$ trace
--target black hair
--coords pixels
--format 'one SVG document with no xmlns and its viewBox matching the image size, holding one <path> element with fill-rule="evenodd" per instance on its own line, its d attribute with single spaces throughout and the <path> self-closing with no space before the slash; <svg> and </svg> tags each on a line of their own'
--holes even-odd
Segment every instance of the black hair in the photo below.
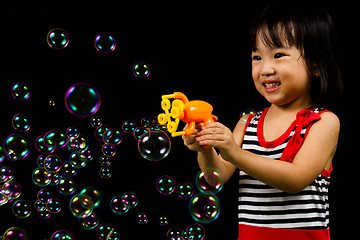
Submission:
<svg viewBox="0 0 360 240">
<path fill-rule="evenodd" d="M 301 1 L 295 6 L 290 5 L 288 1 L 281 1 L 271 5 L 263 10 L 259 16 L 253 23 L 250 33 L 250 39 L 252 46 L 252 51 L 256 50 L 256 40 L 259 35 L 266 47 L 273 47 L 280 48 L 286 46 L 293 46 L 302 52 L 305 59 L 309 76 L 311 80 L 311 88 L 310 92 L 313 103 L 319 107 L 329 107 L 334 99 L 342 94 L 343 87 L 341 74 L 335 59 L 334 49 L 336 38 L 335 28 L 331 17 L 327 11 L 321 7 L 313 5 L 315 3 L 307 4 Z"/>
</svg>

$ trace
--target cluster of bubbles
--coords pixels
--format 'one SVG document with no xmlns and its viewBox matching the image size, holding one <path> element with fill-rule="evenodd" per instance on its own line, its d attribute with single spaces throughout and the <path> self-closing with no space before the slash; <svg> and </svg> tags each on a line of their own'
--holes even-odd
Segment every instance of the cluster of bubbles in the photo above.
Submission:
<svg viewBox="0 0 360 240">
<path fill-rule="evenodd" d="M 101 223 L 98 215 L 95 211 L 101 202 L 102 196 L 98 189 L 91 187 L 85 187 L 79 193 L 75 194 L 77 186 L 73 178 L 77 173 L 94 159 L 94 151 L 90 148 L 89 139 L 75 126 L 71 126 L 66 129 L 52 129 L 35 139 L 34 146 L 40 155 L 36 158 L 37 166 L 32 172 L 32 182 L 41 189 L 37 192 L 37 200 L 33 205 L 25 199 L 19 199 L 21 192 L 21 185 L 14 180 L 13 170 L 7 166 L 0 165 L 0 206 L 12 202 L 12 211 L 15 217 L 20 219 L 30 217 L 33 207 L 40 219 L 47 219 L 63 210 L 67 204 L 62 204 L 49 187 L 56 189 L 59 194 L 70 197 L 67 209 L 77 218 L 82 229 L 89 230 L 95 229 L 98 239 L 120 239 L 119 230 L 108 223 Z M 101 117 L 95 116 L 101 105 L 101 96 L 97 89 L 89 83 L 80 82 L 72 85 L 67 89 L 64 99 L 65 107 L 70 114 L 80 118 L 90 118 L 90 124 L 94 129 L 95 139 L 99 141 L 101 155 L 99 159 L 100 167 L 99 174 L 102 179 L 112 178 L 111 162 L 116 153 L 117 147 L 123 140 L 124 135 L 132 135 L 136 141 L 139 154 L 145 159 L 151 162 L 156 162 L 162 160 L 168 156 L 171 149 L 171 141 L 166 132 L 166 128 L 158 124 L 155 118 L 143 118 L 139 124 L 132 120 L 127 120 L 119 127 L 113 127 L 105 125 Z M 196 177 L 195 183 L 199 192 L 195 193 L 194 185 L 187 181 L 176 184 L 174 179 L 167 175 L 160 177 L 156 182 L 156 190 L 161 194 L 167 196 L 176 192 L 179 198 L 189 200 L 189 214 L 197 223 L 189 225 L 183 230 L 177 227 L 170 228 L 166 236 L 168 240 L 183 239 L 202 240 L 205 236 L 205 230 L 202 224 L 210 223 L 217 219 L 220 213 L 220 201 L 216 195 L 222 188 L 224 180 L 221 174 L 217 169 L 210 168 L 199 172 Z M 0 163 L 5 160 L 16 161 L 26 158 L 29 154 L 31 145 L 25 134 L 31 129 L 31 120 L 26 114 L 18 113 L 12 117 L 11 123 L 16 132 L 6 137 L 4 142 L 0 149 Z M 122 215 L 139 205 L 139 199 L 136 193 L 129 191 L 111 198 L 110 209 L 115 215 Z M 48 32 L 47 43 L 53 49 L 65 49 L 69 43 L 69 35 L 64 29 L 56 28 Z M 116 47 L 116 41 L 114 35 L 104 32 L 96 36 L 94 42 L 95 49 L 101 53 L 112 53 Z M 17 101 L 24 101 L 30 98 L 30 88 L 26 83 L 18 82 L 11 87 L 11 96 Z M 151 72 L 148 63 L 141 61 L 135 63 L 132 68 L 133 75 L 137 78 L 147 78 Z M 5 231 L 2 239 L 28 239 L 25 229 L 13 227 Z M 51 236 L 51 240 L 73 240 L 74 236 L 68 231 L 63 229 L 57 231 Z M 137 223 L 142 225 L 148 223 L 151 216 L 144 212 L 139 212 L 136 216 Z M 160 215 L 158 219 L 159 226 L 169 226 L 169 220 L 166 215 Z M 63 157 L 61 148 L 69 150 L 69 157 Z M 251 109 L 241 115 L 255 112 Z M 48 104 L 55 105 L 52 99 Z"/>
</svg>

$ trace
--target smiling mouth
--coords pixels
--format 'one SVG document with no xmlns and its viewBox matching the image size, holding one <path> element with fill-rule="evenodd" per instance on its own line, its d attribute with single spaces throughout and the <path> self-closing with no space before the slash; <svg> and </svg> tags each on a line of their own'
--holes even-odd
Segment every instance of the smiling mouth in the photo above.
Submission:
<svg viewBox="0 0 360 240">
<path fill-rule="evenodd" d="M 273 92 L 277 90 L 281 86 L 281 82 L 270 82 L 268 83 L 263 83 L 263 85 L 265 89 L 265 91 L 271 93 L 269 92 Z"/>
</svg>

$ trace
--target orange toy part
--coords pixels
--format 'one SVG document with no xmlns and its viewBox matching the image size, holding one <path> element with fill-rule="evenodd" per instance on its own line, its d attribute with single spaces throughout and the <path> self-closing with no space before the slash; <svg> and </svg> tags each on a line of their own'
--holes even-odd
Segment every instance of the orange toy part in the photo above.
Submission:
<svg viewBox="0 0 360 240">
<path fill-rule="evenodd" d="M 194 132 L 196 123 L 203 123 L 205 126 L 209 123 L 214 122 L 212 115 L 213 108 L 212 105 L 204 101 L 198 100 L 189 101 L 187 97 L 183 93 L 179 92 L 175 92 L 174 94 L 164 95 L 162 97 L 162 109 L 166 112 L 158 115 L 158 120 L 161 125 L 167 125 L 168 130 L 172 135 L 173 137 L 178 136 L 184 135 L 186 136 L 190 135 Z M 179 119 L 188 124 L 188 128 L 183 131 L 176 132 L 179 123 Z M 174 98 L 175 100 L 170 104 L 169 98 Z M 171 121 L 171 118 L 175 119 L 175 121 Z"/>
</svg>

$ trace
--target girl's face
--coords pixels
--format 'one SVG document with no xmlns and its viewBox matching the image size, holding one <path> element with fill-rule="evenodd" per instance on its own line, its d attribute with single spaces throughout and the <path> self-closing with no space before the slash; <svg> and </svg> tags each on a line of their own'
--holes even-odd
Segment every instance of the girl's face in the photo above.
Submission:
<svg viewBox="0 0 360 240">
<path fill-rule="evenodd" d="M 281 106 L 287 105 L 293 103 L 297 103 L 303 107 L 309 107 L 312 105 L 310 95 L 310 91 L 311 81 L 308 74 L 306 63 L 302 54 L 297 48 L 293 47 L 274 48 L 265 46 L 265 45 L 258 35 L 256 44 L 257 48 L 252 53 L 252 76 L 256 87 L 260 94 L 266 98 L 269 103 Z"/>
</svg>

